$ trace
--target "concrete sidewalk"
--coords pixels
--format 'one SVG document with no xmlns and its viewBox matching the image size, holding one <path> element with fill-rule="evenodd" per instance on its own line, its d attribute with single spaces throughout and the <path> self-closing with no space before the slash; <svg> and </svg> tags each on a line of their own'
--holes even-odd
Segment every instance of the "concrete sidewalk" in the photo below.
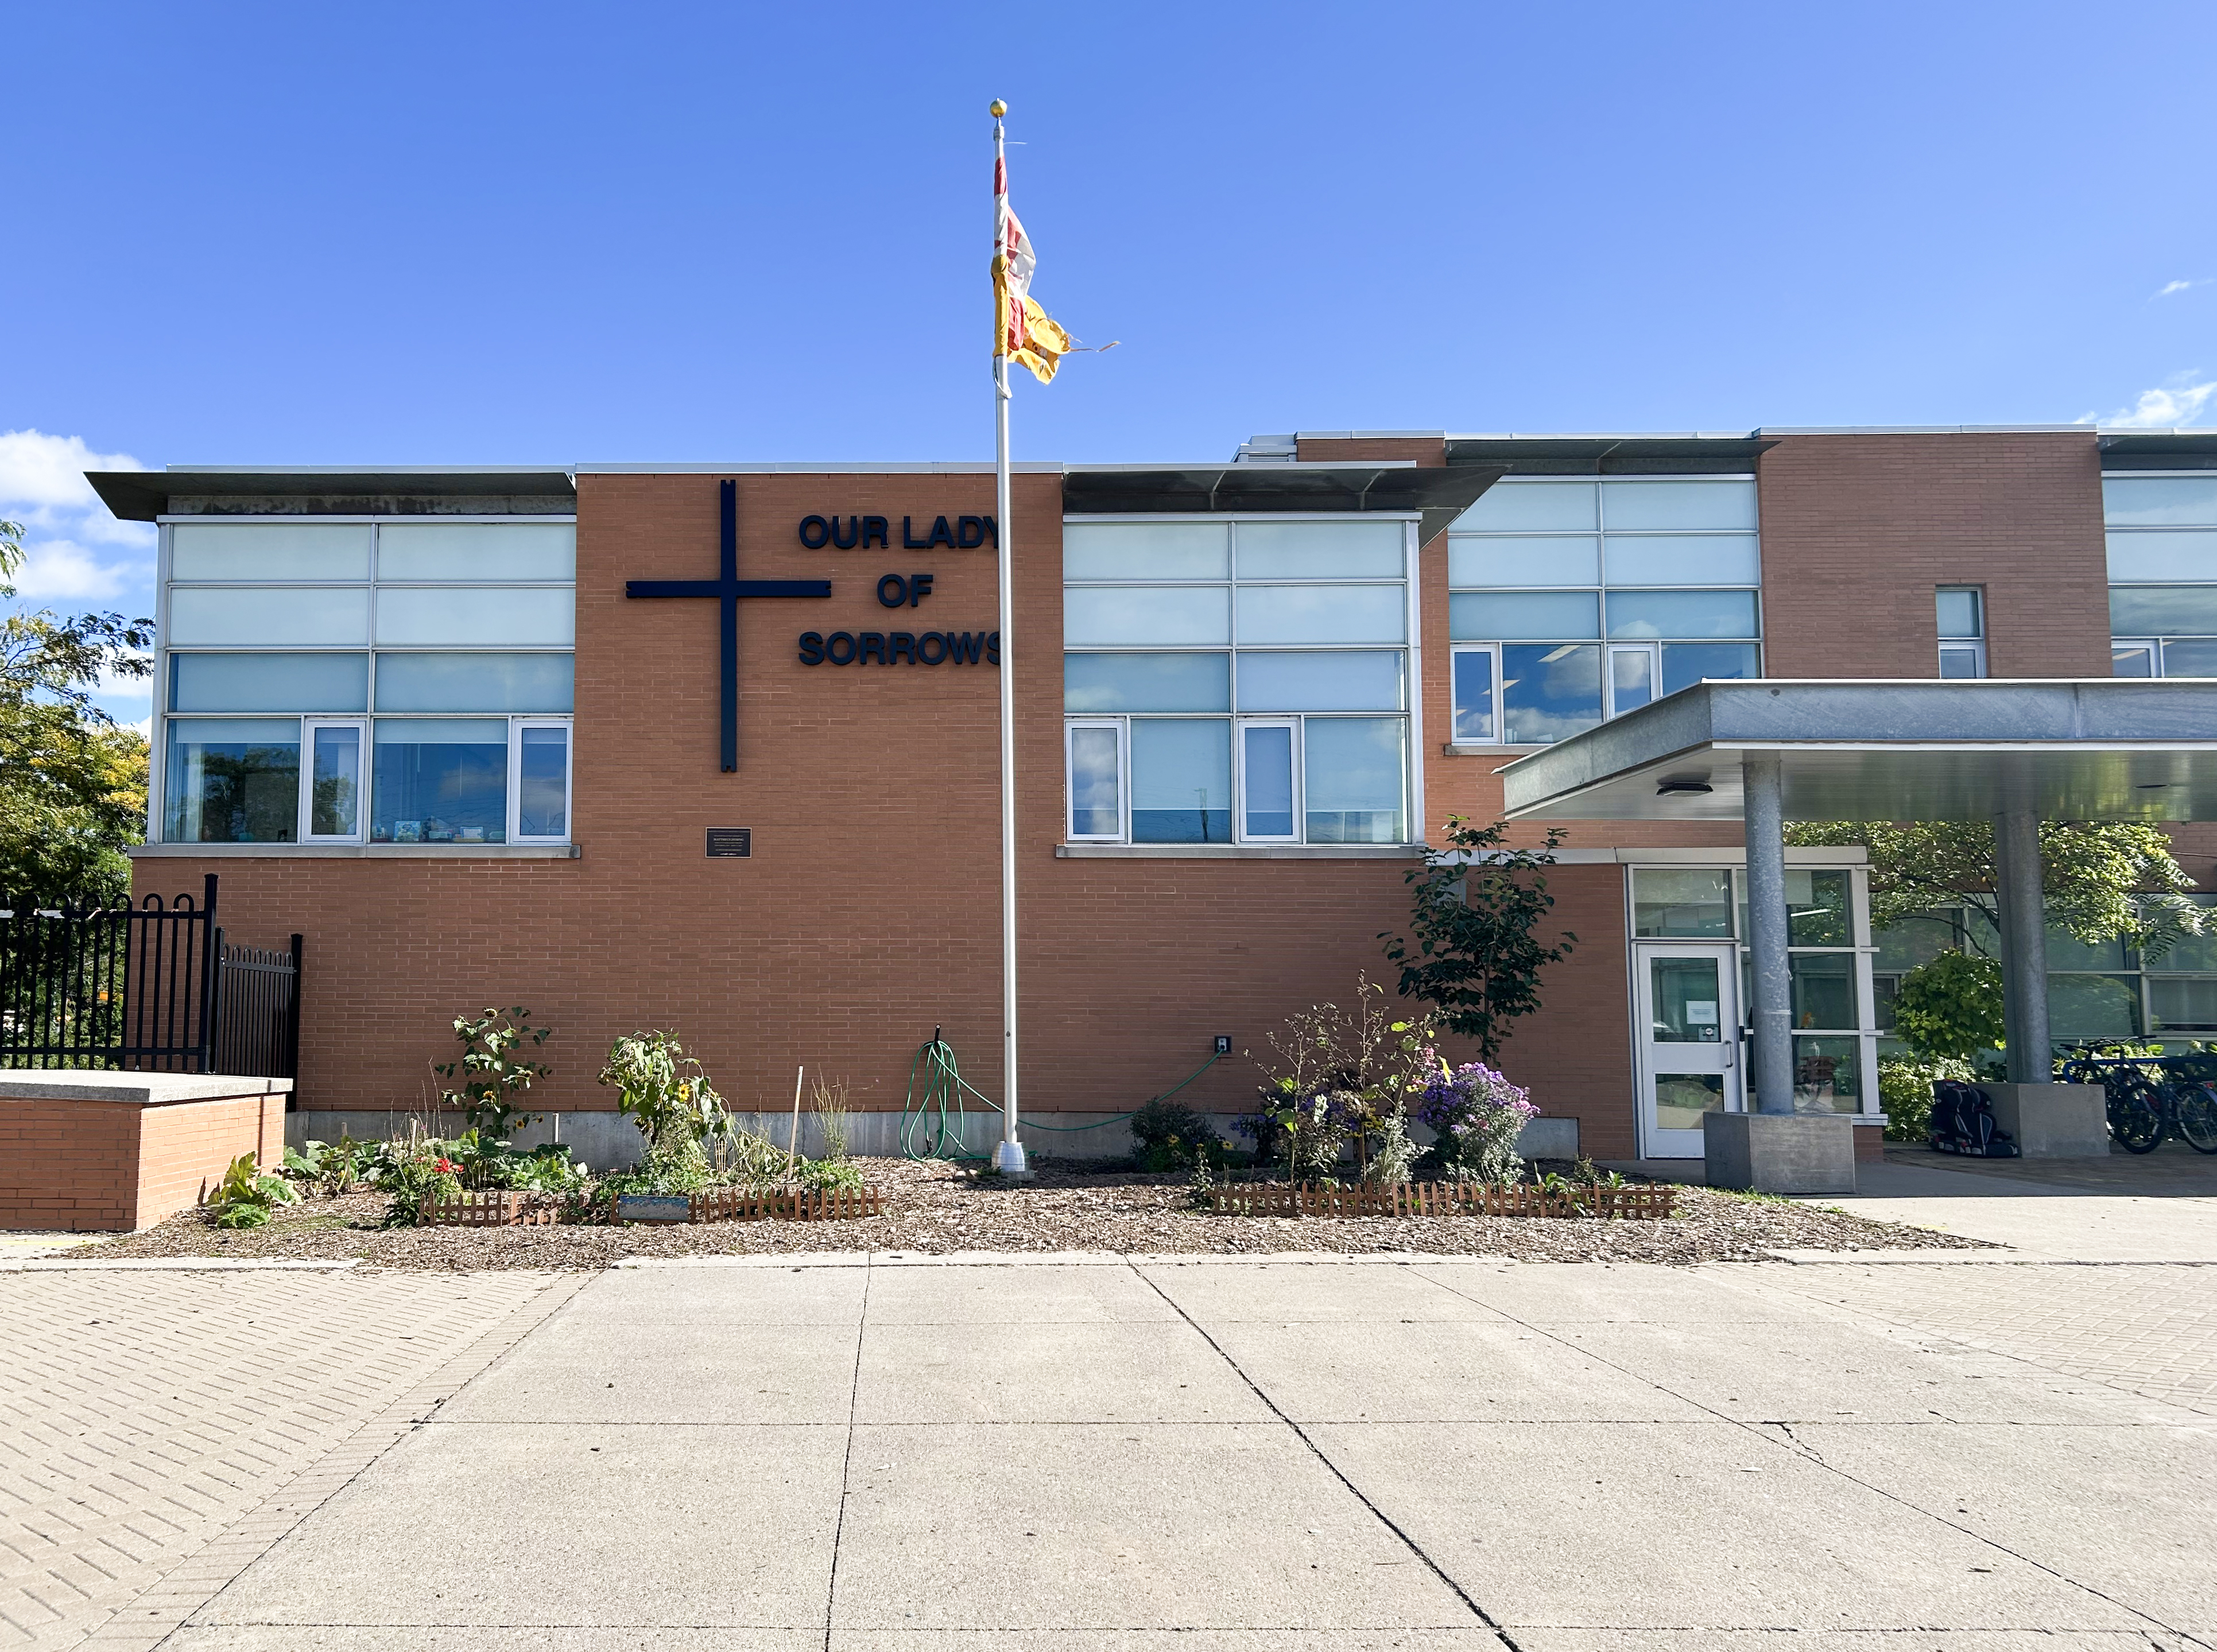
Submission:
<svg viewBox="0 0 2217 1652">
<path fill-rule="evenodd" d="M 1005 1647 L 1259 1652 L 1276 1647 L 1601 1649 L 1837 1648 L 2119 1649 L 2217 1644 L 2217 1563 L 2205 1538 L 2217 1494 L 2217 1398 L 2183 1384 L 2159 1399 L 2066 1368 L 2057 1349 L 1933 1327 L 1961 1304 L 1904 1293 L 1911 1283 L 2036 1280 L 2094 1326 L 2119 1273 L 2158 1276 L 2200 1316 L 2191 1356 L 2206 1369 L 2217 1334 L 2217 1269 L 1753 1266 L 1678 1269 L 1417 1259 L 927 1261 L 859 1256 L 732 1260 L 618 1268 L 595 1279 L 375 1458 L 288 1497 L 260 1548 L 170 1624 L 120 1620 L 103 1643 L 192 1649 L 828 1648 L 896 1652 Z"/>
</svg>

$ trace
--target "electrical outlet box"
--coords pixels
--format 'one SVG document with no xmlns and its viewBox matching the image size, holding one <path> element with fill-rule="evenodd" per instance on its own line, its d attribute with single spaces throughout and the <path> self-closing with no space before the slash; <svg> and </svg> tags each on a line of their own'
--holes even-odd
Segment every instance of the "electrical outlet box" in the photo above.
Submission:
<svg viewBox="0 0 2217 1652">
<path fill-rule="evenodd" d="M 1215 1055 L 1225 1056 L 1231 1054 L 1232 1050 L 1232 1040 L 1231 1035 L 1216 1035 L 1213 1043 Z"/>
</svg>

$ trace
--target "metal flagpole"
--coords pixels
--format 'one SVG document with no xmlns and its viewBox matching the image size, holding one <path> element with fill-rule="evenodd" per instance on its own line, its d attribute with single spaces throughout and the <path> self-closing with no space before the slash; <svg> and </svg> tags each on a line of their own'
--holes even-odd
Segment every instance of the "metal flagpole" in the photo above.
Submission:
<svg viewBox="0 0 2217 1652">
<path fill-rule="evenodd" d="M 1018 1137 L 1017 940 L 1016 894 L 1016 834 L 1013 698 L 1011 508 L 1008 317 L 1004 303 L 997 303 L 994 361 L 997 420 L 996 522 L 998 588 L 1001 847 L 1004 1028 L 1004 1135 L 996 1156 L 996 1167 L 1005 1174 L 1027 1174 L 1026 1155 Z M 1002 120 L 1007 107 L 997 98 L 991 102 L 995 146 L 995 257 L 997 272 L 1007 256 L 1003 208 L 1006 194 L 1005 151 Z M 1006 293 L 1005 284 L 996 282 L 997 293 Z"/>
</svg>

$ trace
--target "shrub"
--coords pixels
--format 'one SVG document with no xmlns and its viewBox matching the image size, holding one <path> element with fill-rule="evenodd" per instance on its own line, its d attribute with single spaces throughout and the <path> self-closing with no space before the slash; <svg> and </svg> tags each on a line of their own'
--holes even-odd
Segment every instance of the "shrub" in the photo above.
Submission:
<svg viewBox="0 0 2217 1652">
<path fill-rule="evenodd" d="M 1525 1090 L 1481 1062 L 1450 1069 L 1442 1061 L 1433 1079 L 1424 1088 L 1417 1119 L 1438 1135 L 1437 1154 L 1456 1179 L 1502 1184 L 1520 1179 L 1524 1163 L 1516 1147 L 1523 1125 L 1540 1113 Z"/>
<path fill-rule="evenodd" d="M 1236 1126 L 1257 1139 L 1258 1156 L 1275 1156 L 1281 1147 L 1291 1176 L 1333 1174 L 1347 1147 L 1353 1145 L 1360 1173 L 1368 1177 L 1375 1144 L 1405 1131 L 1405 1106 L 1421 1092 L 1437 1059 L 1432 1050 L 1434 1019 L 1392 1020 L 1385 1007 L 1385 989 L 1360 977 L 1352 1008 L 1322 1002 L 1288 1018 L 1283 1028 L 1267 1039 L 1274 1059 L 1263 1063 L 1269 1081 L 1263 1089 L 1260 1117 Z M 1397 1113 L 1401 1123 L 1388 1127 Z"/>
<path fill-rule="evenodd" d="M 1893 1002 L 1895 1034 L 1920 1056 L 1971 1060 L 2004 1045 L 2004 991 L 2000 965 L 1993 960 L 1948 950 L 1901 977 Z"/>
<path fill-rule="evenodd" d="M 1205 1117 L 1189 1106 L 1158 1098 L 1143 1105 L 1128 1121 L 1135 1143 L 1135 1161 L 1141 1169 L 1160 1172 L 1190 1167 L 1198 1157 L 1213 1149 L 1220 1157 L 1221 1147 Z"/>
<path fill-rule="evenodd" d="M 212 1224 L 225 1229 L 250 1229 L 267 1224 L 277 1205 L 297 1202 L 300 1195 L 281 1175 L 260 1172 L 254 1155 L 249 1152 L 233 1160 L 206 1203 Z"/>
<path fill-rule="evenodd" d="M 466 1113 L 472 1131 L 503 1139 L 534 1118 L 513 1105 L 536 1080 L 549 1076 L 552 1069 L 519 1057 L 517 1052 L 528 1043 L 534 1047 L 544 1044 L 551 1030 L 529 1026 L 529 1011 L 517 1007 L 506 1010 L 489 1008 L 477 1018 L 457 1017 L 452 1024 L 464 1051 L 459 1061 L 433 1065 L 433 1071 L 443 1078 L 460 1081 L 458 1088 L 442 1090 L 442 1104 Z"/>
<path fill-rule="evenodd" d="M 1903 1055 L 1883 1057 L 1879 1063 L 1879 1084 L 1881 1106 L 1888 1119 L 1884 1135 L 1888 1140 L 1920 1143 L 1929 1139 L 1933 1082 L 1939 1080 L 1973 1081 L 1975 1075 L 1970 1062 L 1954 1057 Z"/>
</svg>

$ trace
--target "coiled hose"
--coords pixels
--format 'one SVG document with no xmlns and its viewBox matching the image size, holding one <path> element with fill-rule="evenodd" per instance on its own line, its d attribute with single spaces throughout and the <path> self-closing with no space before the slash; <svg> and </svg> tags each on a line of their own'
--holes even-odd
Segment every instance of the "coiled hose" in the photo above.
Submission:
<svg viewBox="0 0 2217 1652">
<path fill-rule="evenodd" d="M 984 1161 L 990 1156 L 971 1150 L 965 1137 L 966 1113 L 962 1098 L 966 1093 L 997 1114 L 1002 1107 L 961 1078 L 954 1050 L 936 1027 L 933 1039 L 920 1046 L 913 1058 L 902 1117 L 901 1137 L 904 1155 L 911 1160 Z M 1102 1128 L 1127 1120 L 1136 1115 L 1136 1109 L 1096 1123 L 1076 1126 L 1051 1126 L 1028 1120 L 1025 1129 L 1071 1133 Z M 1215 1053 L 1180 1082 L 1151 1100 L 1165 1100 L 1193 1082 L 1220 1057 Z M 922 1092 L 917 1089 L 919 1074 L 924 1079 Z"/>
</svg>

